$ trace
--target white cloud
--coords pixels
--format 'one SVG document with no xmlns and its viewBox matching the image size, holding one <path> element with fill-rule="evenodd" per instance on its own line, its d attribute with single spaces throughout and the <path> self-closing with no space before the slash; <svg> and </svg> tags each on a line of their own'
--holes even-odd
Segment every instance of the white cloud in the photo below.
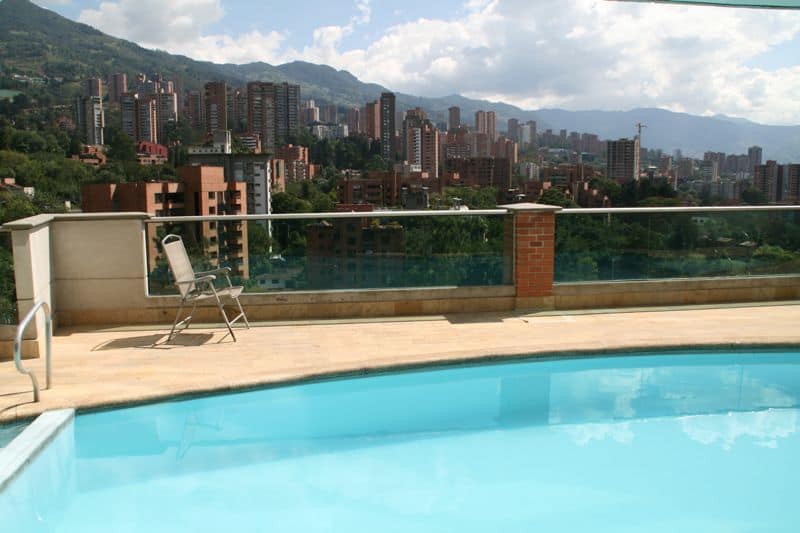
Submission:
<svg viewBox="0 0 800 533">
<path fill-rule="evenodd" d="M 253 31 L 233 37 L 219 34 L 202 34 L 205 27 L 221 19 L 225 13 L 220 0 L 173 0 L 166 2 L 159 0 L 119 0 L 101 2 L 97 9 L 86 9 L 80 13 L 79 20 L 110 34 L 134 41 L 145 47 L 161 49 L 199 59 L 222 63 L 242 63 L 258 60 L 273 62 L 280 60 L 279 51 L 285 36 L 275 31 L 265 33 Z"/>
<path fill-rule="evenodd" d="M 769 123 L 800 123 L 800 64 L 772 71 L 747 65 L 752 58 L 800 35 L 800 12 L 581 0 L 501 0 L 467 0 L 450 20 L 422 18 L 388 27 L 364 47 L 361 40 L 346 40 L 360 25 L 371 32 L 372 8 L 368 0 L 354 0 L 348 24 L 319 26 L 308 35 L 309 43 L 299 49 L 286 47 L 285 34 L 278 31 L 252 32 L 236 36 L 208 35 L 202 30 L 223 15 L 221 0 L 178 0 L 167 3 L 151 0 L 118 0 L 102 2 L 96 10 L 83 10 L 79 20 L 145 45 L 216 62 L 266 61 L 276 63 L 300 59 L 346 69 L 364 81 L 377 82 L 398 91 L 434 96 L 455 93 L 512 103 L 528 109 L 557 106 L 572 109 L 627 109 L 644 105 L 701 114 L 723 113 Z"/>
<path fill-rule="evenodd" d="M 797 411 L 793 409 L 770 409 L 765 411 L 753 412 L 731 413 L 724 415 L 708 415 L 684 417 L 680 419 L 681 428 L 690 439 L 705 445 L 719 445 L 725 450 L 731 450 L 737 441 L 746 437 L 752 438 L 757 445 L 770 448 L 776 448 L 780 439 L 784 439 L 797 432 Z"/>
</svg>

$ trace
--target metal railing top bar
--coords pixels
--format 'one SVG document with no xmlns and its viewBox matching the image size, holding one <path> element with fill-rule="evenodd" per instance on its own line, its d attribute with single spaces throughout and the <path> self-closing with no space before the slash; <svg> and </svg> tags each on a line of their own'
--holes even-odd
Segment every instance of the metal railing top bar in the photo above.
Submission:
<svg viewBox="0 0 800 533">
<path fill-rule="evenodd" d="M 422 210 L 394 211 L 336 212 L 261 214 L 233 215 L 203 215 L 150 217 L 146 222 L 151 223 L 179 222 L 232 221 L 287 220 L 317 220 L 339 218 L 390 218 L 413 217 L 458 216 L 490 216 L 494 215 L 501 216 L 510 213 L 505 209 L 482 209 L 480 210 Z"/>
<path fill-rule="evenodd" d="M 567 208 L 556 212 L 557 215 L 594 214 L 634 214 L 638 213 L 649 214 L 690 213 L 746 212 L 749 211 L 796 211 L 800 210 L 800 205 L 756 205 L 752 206 L 712 206 L 672 207 L 635 207 L 613 208 Z"/>
</svg>

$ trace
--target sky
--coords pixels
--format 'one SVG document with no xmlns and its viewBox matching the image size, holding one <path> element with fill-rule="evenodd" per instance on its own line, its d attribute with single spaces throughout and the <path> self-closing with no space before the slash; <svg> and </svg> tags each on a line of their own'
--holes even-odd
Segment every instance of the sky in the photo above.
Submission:
<svg viewBox="0 0 800 533">
<path fill-rule="evenodd" d="M 588 0 L 307 0 L 300 2 L 267 2 L 255 0 L 36 0 L 39 4 L 119 38 L 201 60 L 237 63 L 263 61 L 274 65 L 301 59 L 346 70 L 366 82 L 375 82 L 399 92 L 431 97 L 455 94 L 510 103 L 527 110 L 544 108 L 626 110 L 638 107 L 655 107 L 701 115 L 723 114 L 769 124 L 800 124 L 800 10 L 770 10 Z"/>
</svg>

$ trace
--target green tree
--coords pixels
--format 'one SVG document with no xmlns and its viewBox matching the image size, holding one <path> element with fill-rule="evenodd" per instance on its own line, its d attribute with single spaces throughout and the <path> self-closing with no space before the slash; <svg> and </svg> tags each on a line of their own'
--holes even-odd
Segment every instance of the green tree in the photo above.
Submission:
<svg viewBox="0 0 800 533">
<path fill-rule="evenodd" d="M 540 196 L 539 202 L 548 205 L 554 205 L 567 208 L 568 207 L 576 207 L 576 203 L 566 196 L 560 189 L 554 188 L 549 188 Z"/>
<path fill-rule="evenodd" d="M 759 189 L 755 187 L 749 187 L 743 191 L 742 190 L 741 198 L 744 202 L 750 205 L 761 205 L 767 203 L 767 198 L 765 194 Z"/>
<path fill-rule="evenodd" d="M 120 130 L 113 130 L 110 135 L 110 141 L 108 144 L 108 150 L 107 154 L 110 159 L 118 161 L 127 161 L 132 162 L 136 161 L 136 149 L 134 141 L 126 134 Z"/>
</svg>

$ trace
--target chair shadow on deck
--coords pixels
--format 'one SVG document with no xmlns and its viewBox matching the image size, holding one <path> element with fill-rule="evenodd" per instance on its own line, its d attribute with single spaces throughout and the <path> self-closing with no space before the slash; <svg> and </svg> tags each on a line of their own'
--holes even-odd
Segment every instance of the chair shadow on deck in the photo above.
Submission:
<svg viewBox="0 0 800 533">
<path fill-rule="evenodd" d="M 102 351 L 132 348 L 167 349 L 171 349 L 177 347 L 182 347 L 201 346 L 208 343 L 214 337 L 214 333 L 192 333 L 182 332 L 177 335 L 168 343 L 166 343 L 168 335 L 165 333 L 161 333 L 132 337 L 121 338 L 115 339 L 101 343 L 94 347 L 91 351 Z"/>
<path fill-rule="evenodd" d="M 443 315 L 445 319 L 452 324 L 468 324 L 491 323 L 500 323 L 508 319 L 519 317 L 518 313 L 498 311 L 498 312 L 466 313 L 449 313 Z"/>
</svg>

